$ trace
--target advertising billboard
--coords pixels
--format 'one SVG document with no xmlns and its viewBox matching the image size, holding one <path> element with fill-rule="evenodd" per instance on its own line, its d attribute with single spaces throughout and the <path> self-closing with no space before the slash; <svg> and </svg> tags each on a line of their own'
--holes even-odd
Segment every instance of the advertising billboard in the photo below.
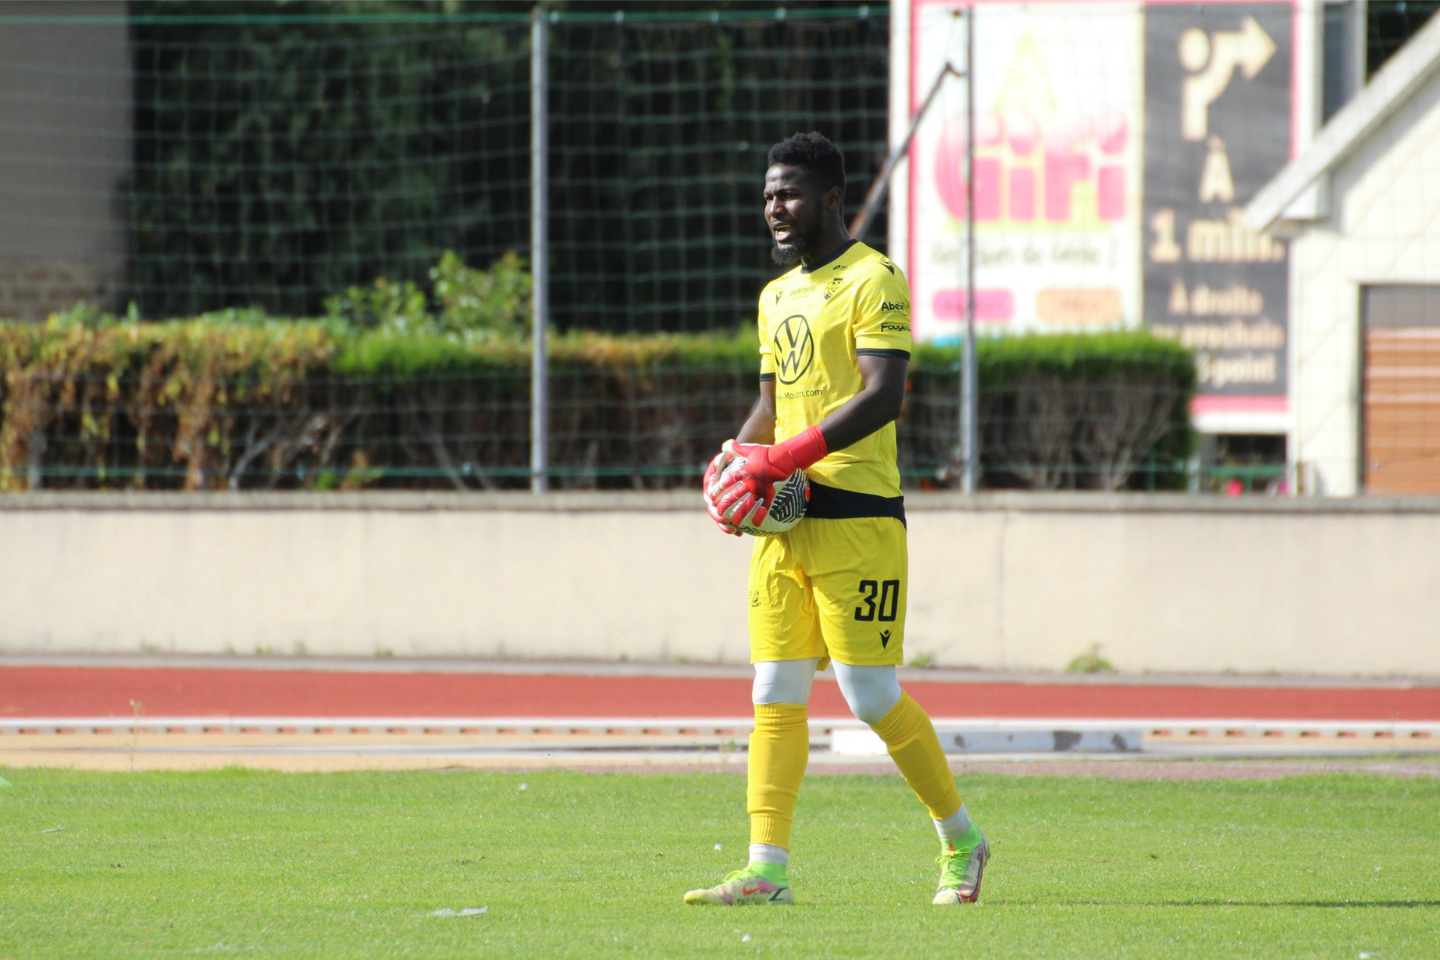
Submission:
<svg viewBox="0 0 1440 960">
<path fill-rule="evenodd" d="M 1140 322 L 1140 187 L 1143 110 L 1142 17 L 1136 4 L 1069 3 L 1023 7 L 1007 4 L 980 5 L 977 15 L 975 122 L 976 317 L 986 329 L 1017 331 L 1132 326 Z M 963 83 L 951 82 L 916 132 L 908 177 L 909 241 L 905 259 L 912 288 L 915 331 L 923 339 L 952 339 L 959 335 L 965 316 L 964 264 L 967 192 L 965 179 L 966 123 Z M 964 70 L 966 24 L 953 3 L 917 1 L 912 4 L 911 97 L 920 97 L 947 61 Z"/>
<path fill-rule="evenodd" d="M 1284 402 L 1287 384 L 1288 254 L 1286 242 L 1250 231 L 1242 222 L 1243 206 L 1288 162 L 1291 152 L 1291 10 L 1289 4 L 1154 5 L 1145 12 L 1146 67 L 1144 304 L 1149 328 L 1195 348 L 1200 410 L 1237 404 L 1258 409 Z"/>
<path fill-rule="evenodd" d="M 1285 410 L 1288 328 L 1288 252 L 1284 241 L 1249 231 L 1239 219 L 1244 205 L 1293 155 L 1294 6 L 1291 2 L 1207 3 L 1016 2 L 975 0 L 974 124 L 975 316 L 981 335 L 1142 328 L 1179 340 L 1197 350 L 1197 410 L 1270 413 Z M 916 338 L 952 342 L 964 332 L 967 213 L 965 79 L 950 79 L 916 130 L 903 178 L 893 189 L 890 254 L 905 268 L 911 287 Z M 902 131 L 947 62 L 964 73 L 968 4 L 945 0 L 902 0 L 892 7 L 893 64 L 892 130 Z"/>
</svg>

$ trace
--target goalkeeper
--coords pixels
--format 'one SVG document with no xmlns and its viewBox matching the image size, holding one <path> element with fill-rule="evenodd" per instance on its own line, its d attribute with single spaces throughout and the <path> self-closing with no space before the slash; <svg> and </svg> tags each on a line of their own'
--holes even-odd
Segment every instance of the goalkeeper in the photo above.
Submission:
<svg viewBox="0 0 1440 960">
<path fill-rule="evenodd" d="M 764 288 L 759 301 L 760 399 L 736 438 L 711 462 L 704 481 L 708 510 L 723 532 L 739 534 L 732 520 L 761 521 L 777 482 L 804 468 L 812 486 L 806 518 L 785 534 L 756 538 L 749 574 L 749 628 L 755 677 L 752 695 L 756 726 L 749 742 L 747 805 L 751 820 L 749 864 L 716 887 L 689 891 L 684 900 L 699 904 L 793 903 L 787 872 L 792 820 L 809 753 L 807 706 L 814 672 L 834 661 L 839 686 L 851 710 L 881 737 L 906 780 L 928 810 L 941 840 L 941 874 L 935 904 L 970 903 L 977 899 L 989 846 L 970 820 L 928 716 L 899 686 L 895 667 L 903 661 L 907 574 L 905 521 L 896 460 L 895 421 L 902 409 L 910 348 L 909 293 L 905 278 L 885 256 L 848 236 L 843 219 L 844 156 L 826 137 L 811 133 L 793 135 L 770 149 L 764 189 L 764 216 L 773 238 L 773 261 L 791 269 Z M 727 472 L 732 457 L 745 458 Z"/>
</svg>

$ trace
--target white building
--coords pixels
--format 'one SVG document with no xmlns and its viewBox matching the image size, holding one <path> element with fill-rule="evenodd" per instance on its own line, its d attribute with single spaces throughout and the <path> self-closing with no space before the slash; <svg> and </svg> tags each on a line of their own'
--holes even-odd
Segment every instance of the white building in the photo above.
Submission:
<svg viewBox="0 0 1440 960">
<path fill-rule="evenodd" d="M 101 0 L 59 4 L 30 0 L 0 4 L 0 201 L 0 318 L 42 319 L 81 300 L 114 308 L 126 275 L 128 224 L 115 195 L 115 184 L 129 174 L 133 152 L 131 52 L 125 2 Z"/>
<path fill-rule="evenodd" d="M 1291 399 L 1294 418 L 1289 452 L 1302 491 L 1343 496 L 1358 493 L 1440 493 L 1440 17 L 1434 17 L 1322 129 L 1307 148 L 1253 198 L 1245 210 L 1248 225 L 1290 238 Z"/>
</svg>

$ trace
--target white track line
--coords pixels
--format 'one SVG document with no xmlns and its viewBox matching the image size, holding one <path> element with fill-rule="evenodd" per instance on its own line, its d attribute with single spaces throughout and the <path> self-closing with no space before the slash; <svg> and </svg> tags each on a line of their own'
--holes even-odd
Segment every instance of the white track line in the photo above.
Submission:
<svg viewBox="0 0 1440 960">
<path fill-rule="evenodd" d="M 751 717 L 678 719 L 674 718 L 587 718 L 263 717 L 157 717 L 0 718 L 0 735 L 169 733 L 276 734 L 399 734 L 569 736 L 645 736 L 740 737 L 754 729 Z M 1147 737 L 1175 742 L 1198 738 L 1336 738 L 1416 740 L 1440 739 L 1440 721 L 1326 721 L 1234 719 L 1076 718 L 1017 719 L 1013 718 L 934 718 L 934 725 L 954 729 L 1040 731 L 1136 728 Z M 813 719 L 809 721 L 812 740 L 828 738 L 835 730 L 865 730 L 865 724 L 853 719 Z"/>
</svg>

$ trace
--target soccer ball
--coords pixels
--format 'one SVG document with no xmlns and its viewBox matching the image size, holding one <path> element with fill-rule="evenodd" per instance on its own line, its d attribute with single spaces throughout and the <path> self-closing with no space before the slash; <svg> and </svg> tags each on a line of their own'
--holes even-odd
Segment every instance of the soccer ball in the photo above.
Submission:
<svg viewBox="0 0 1440 960">
<path fill-rule="evenodd" d="M 736 521 L 731 515 L 733 507 L 724 515 L 744 533 L 759 536 L 768 536 L 786 532 L 798 524 L 805 514 L 810 495 L 808 477 L 803 469 L 797 469 L 791 476 L 774 484 L 774 493 L 765 519 L 758 525 L 751 523 L 749 516 Z M 721 490 L 728 486 L 727 479 L 732 472 L 745 463 L 744 457 L 735 456 L 730 460 L 714 488 Z"/>
</svg>

